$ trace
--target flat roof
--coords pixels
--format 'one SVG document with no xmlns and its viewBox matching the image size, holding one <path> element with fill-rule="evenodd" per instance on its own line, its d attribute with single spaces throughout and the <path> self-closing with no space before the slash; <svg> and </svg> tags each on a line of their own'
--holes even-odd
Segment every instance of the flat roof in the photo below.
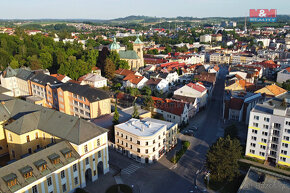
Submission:
<svg viewBox="0 0 290 193">
<path fill-rule="evenodd" d="M 128 121 L 124 123 L 116 125 L 115 127 L 116 127 L 123 130 L 128 132 L 137 136 L 146 137 L 152 136 L 156 134 L 159 131 L 164 128 L 166 129 L 167 127 L 167 125 L 153 122 L 151 121 L 141 120 L 133 118 Z"/>
<path fill-rule="evenodd" d="M 289 177 L 278 174 L 272 172 L 257 168 L 251 166 L 241 185 L 237 193 L 283 193 L 290 192 L 290 179 Z M 264 182 L 258 182 L 259 180 L 258 179 L 263 175 L 265 175 L 265 179 Z"/>
</svg>

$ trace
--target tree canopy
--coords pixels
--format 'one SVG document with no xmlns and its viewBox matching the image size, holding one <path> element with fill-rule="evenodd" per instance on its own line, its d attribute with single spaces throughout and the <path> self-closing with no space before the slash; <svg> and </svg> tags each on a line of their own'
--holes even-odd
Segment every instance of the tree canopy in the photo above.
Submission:
<svg viewBox="0 0 290 193">
<path fill-rule="evenodd" d="M 22 66 L 30 67 L 33 70 L 42 68 L 43 69 L 48 69 L 52 73 L 59 73 L 70 76 L 73 79 L 77 80 L 81 76 L 91 71 L 92 66 L 95 66 L 98 58 L 98 51 L 93 49 L 83 49 L 82 45 L 76 42 L 71 43 L 55 42 L 52 37 L 47 37 L 40 34 L 30 36 L 24 33 L 22 29 L 17 29 L 14 36 L 11 36 L 7 34 L 0 34 L 0 70 L 3 70 L 10 64 L 12 68 L 18 68 Z M 62 25 L 57 25 L 53 26 L 62 28 Z"/>
<path fill-rule="evenodd" d="M 229 135 L 225 138 L 219 138 L 216 143 L 212 145 L 207 153 L 206 158 L 206 166 L 208 170 L 210 170 L 211 176 L 210 174 L 210 178 L 214 181 L 218 182 L 231 181 L 239 174 L 239 170 L 238 161 L 241 157 L 242 148 L 240 145 L 239 141 L 236 139 L 231 139 Z"/>
</svg>

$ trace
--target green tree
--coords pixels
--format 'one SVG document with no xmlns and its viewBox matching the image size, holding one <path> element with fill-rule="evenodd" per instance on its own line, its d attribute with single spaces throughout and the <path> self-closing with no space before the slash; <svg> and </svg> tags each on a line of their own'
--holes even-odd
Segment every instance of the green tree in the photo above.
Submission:
<svg viewBox="0 0 290 193">
<path fill-rule="evenodd" d="M 47 69 L 51 68 L 53 63 L 53 59 L 51 54 L 47 52 L 43 53 L 41 53 L 39 57 L 40 61 L 41 61 L 42 67 L 43 69 Z"/>
<path fill-rule="evenodd" d="M 128 61 L 124 60 L 120 60 L 118 63 L 117 69 L 121 68 L 122 69 L 130 69 L 130 67 L 128 63 Z"/>
<path fill-rule="evenodd" d="M 10 62 L 10 67 L 14 69 L 16 69 L 20 67 L 20 66 L 19 62 L 15 59 L 11 59 L 13 60 Z"/>
<path fill-rule="evenodd" d="M 230 136 L 232 138 L 230 139 L 237 138 L 238 138 L 238 127 L 237 129 L 236 125 L 232 124 L 234 125 L 227 126 L 225 129 L 224 133 L 224 137 Z"/>
<path fill-rule="evenodd" d="M 96 65 L 98 58 L 98 54 L 99 54 L 97 50 L 93 49 L 94 50 L 90 50 L 88 51 L 87 62 L 93 66 L 97 66 Z"/>
<path fill-rule="evenodd" d="M 114 83 L 113 89 L 116 90 L 120 90 L 121 86 L 122 87 L 121 83 L 116 83 L 115 85 Z"/>
<path fill-rule="evenodd" d="M 109 79 L 110 80 L 112 80 L 114 78 L 115 72 L 115 66 L 111 60 L 110 58 L 107 58 L 105 61 L 104 71 L 105 75 L 105 77 Z"/>
<path fill-rule="evenodd" d="M 150 88 L 151 87 L 145 86 L 141 89 L 141 91 L 142 95 L 151 96 L 152 92 Z"/>
<path fill-rule="evenodd" d="M 229 182 L 233 180 L 239 173 L 239 168 L 238 161 L 241 157 L 242 148 L 240 145 L 239 141 L 236 139 L 231 139 L 229 135 L 225 138 L 219 138 L 216 143 L 213 144 L 208 151 L 206 155 L 206 166 L 208 170 L 210 170 L 211 175 L 210 176 L 212 180 L 218 182 L 222 182 L 226 181 Z"/>
<path fill-rule="evenodd" d="M 38 59 L 37 55 L 33 55 L 33 56 L 28 57 L 29 65 L 29 67 L 33 70 L 41 69 L 41 61 Z"/>
<path fill-rule="evenodd" d="M 154 101 L 151 96 L 146 96 L 144 99 L 143 105 L 144 103 L 144 109 L 150 111 L 152 114 L 154 107 Z"/>
<path fill-rule="evenodd" d="M 0 49 L 0 68 L 1 68 L 0 70 L 4 70 L 8 65 L 10 62 L 10 57 L 8 53 L 8 52 L 1 48 Z"/>
<path fill-rule="evenodd" d="M 134 107 L 132 115 L 132 118 L 134 118 L 138 119 L 139 118 L 139 114 L 136 103 L 134 103 Z"/>
<path fill-rule="evenodd" d="M 113 120 L 113 124 L 116 125 L 119 123 L 119 113 L 117 107 L 117 102 L 116 100 L 114 113 Z"/>
</svg>

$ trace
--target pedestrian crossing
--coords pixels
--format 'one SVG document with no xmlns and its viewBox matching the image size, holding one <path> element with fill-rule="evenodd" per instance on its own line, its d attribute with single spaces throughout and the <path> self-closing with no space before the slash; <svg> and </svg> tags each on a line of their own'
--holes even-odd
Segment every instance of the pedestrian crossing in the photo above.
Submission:
<svg viewBox="0 0 290 193">
<path fill-rule="evenodd" d="M 123 174 L 127 174 L 128 175 L 132 174 L 138 170 L 138 169 L 142 168 L 142 166 L 135 164 L 130 164 L 129 166 L 123 169 L 122 169 L 121 173 Z"/>
</svg>

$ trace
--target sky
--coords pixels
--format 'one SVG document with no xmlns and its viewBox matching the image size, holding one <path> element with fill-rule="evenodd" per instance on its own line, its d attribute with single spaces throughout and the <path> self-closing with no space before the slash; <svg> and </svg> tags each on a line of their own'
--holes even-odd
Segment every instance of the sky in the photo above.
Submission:
<svg viewBox="0 0 290 193">
<path fill-rule="evenodd" d="M 209 0 L 131 0 L 0 0 L 0 19 L 81 19 L 111 19 L 129 16 L 130 15 L 138 15 L 162 17 L 175 17 L 180 16 L 203 17 L 233 17 L 240 16 L 244 17 L 249 15 L 249 9 L 277 9 L 277 14 L 286 14 L 290 15 L 290 0 Z"/>
</svg>

